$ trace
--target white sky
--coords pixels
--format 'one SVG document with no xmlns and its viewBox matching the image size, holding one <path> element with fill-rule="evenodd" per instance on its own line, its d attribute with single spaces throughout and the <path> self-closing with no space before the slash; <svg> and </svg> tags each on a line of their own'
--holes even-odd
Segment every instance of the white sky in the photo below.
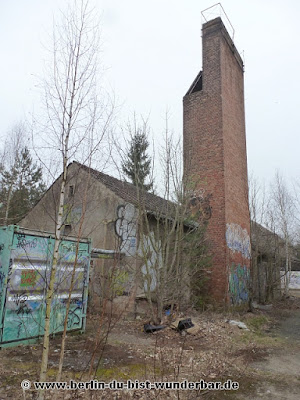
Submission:
<svg viewBox="0 0 300 400">
<path fill-rule="evenodd" d="M 94 0 L 102 15 L 102 29 L 104 41 L 103 52 L 104 62 L 107 67 L 106 79 L 123 105 L 120 117 L 125 119 L 134 112 L 148 116 L 155 139 L 158 143 L 164 130 L 165 109 L 170 109 L 170 126 L 178 137 L 182 132 L 182 98 L 202 66 L 201 49 L 201 11 L 214 4 L 212 0 Z M 300 26 L 299 22 L 300 0 L 223 0 L 222 4 L 235 30 L 235 43 L 240 52 L 244 52 L 245 68 L 245 94 L 248 160 L 248 169 L 269 182 L 277 168 L 287 177 L 300 178 L 300 165 L 299 161 L 300 139 L 299 131 L 300 121 Z M 29 117 L 31 112 L 39 106 L 40 99 L 36 88 L 37 76 L 42 76 L 43 61 L 47 55 L 42 45 L 51 29 L 53 15 L 66 0 L 0 0 L 0 47 L 1 55 L 0 74 L 1 80 L 0 113 L 0 138 L 4 136 L 14 123 Z"/>
</svg>

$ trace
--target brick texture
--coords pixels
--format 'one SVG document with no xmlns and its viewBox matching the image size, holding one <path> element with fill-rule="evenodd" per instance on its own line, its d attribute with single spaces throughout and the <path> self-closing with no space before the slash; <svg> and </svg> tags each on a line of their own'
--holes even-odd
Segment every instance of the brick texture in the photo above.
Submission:
<svg viewBox="0 0 300 400">
<path fill-rule="evenodd" d="M 210 283 L 212 296 L 218 304 L 233 304 L 245 302 L 248 297 L 247 275 L 250 265 L 249 250 L 250 223 L 248 201 L 247 167 L 245 125 L 243 69 L 243 63 L 235 47 L 220 18 L 217 18 L 204 24 L 202 29 L 203 61 L 203 68 L 201 76 L 202 84 L 192 86 L 183 100 L 184 118 L 184 179 L 191 187 L 195 186 L 211 196 L 210 204 L 212 211 L 212 215 L 208 225 L 208 230 L 213 258 L 213 265 Z"/>
</svg>

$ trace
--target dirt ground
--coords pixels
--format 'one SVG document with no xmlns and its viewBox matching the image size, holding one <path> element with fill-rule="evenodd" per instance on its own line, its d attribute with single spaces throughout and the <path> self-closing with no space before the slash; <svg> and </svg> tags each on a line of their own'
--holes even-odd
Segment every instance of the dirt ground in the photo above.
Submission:
<svg viewBox="0 0 300 400">
<path fill-rule="evenodd" d="M 275 399 L 298 400 L 300 397 L 300 308 L 292 311 L 288 317 L 283 320 L 274 331 L 276 335 L 284 340 L 286 344 L 280 348 L 269 352 L 269 356 L 265 359 L 251 364 L 252 369 L 263 376 L 265 381 L 260 380 L 252 396 L 253 400 L 260 399 Z M 248 397 L 241 396 L 236 398 L 245 399 Z"/>
<path fill-rule="evenodd" d="M 193 312 L 188 315 L 178 315 L 179 318 L 191 317 L 200 329 L 194 335 L 185 332 L 183 335 L 169 327 L 154 334 L 143 333 L 143 324 L 148 321 L 141 317 L 135 320 L 116 317 L 111 322 L 112 326 L 106 338 L 107 326 L 102 325 L 96 315 L 88 318 L 87 330 L 84 334 L 74 333 L 68 335 L 63 376 L 63 380 L 88 381 L 91 377 L 99 381 L 110 382 L 114 380 L 125 382 L 129 379 L 133 381 L 180 381 L 199 382 L 200 380 L 225 382 L 229 380 L 239 382 L 239 389 L 230 391 L 194 390 L 167 391 L 142 389 L 136 390 L 58 391 L 58 399 L 167 399 L 234 399 L 238 400 L 251 399 L 278 399 L 291 400 L 300 398 L 300 298 L 292 297 L 285 302 L 277 302 L 269 311 L 257 310 L 251 312 L 225 314 L 212 312 L 197 313 Z M 20 384 L 24 379 L 32 382 L 38 380 L 41 344 L 0 349 L 0 399 L 36 399 L 37 392 L 32 389 L 22 391 Z M 51 339 L 51 352 L 49 362 L 49 381 L 54 381 L 60 352 L 60 336 Z M 101 339 L 93 360 L 93 375 L 88 374 L 95 347 L 98 331 Z M 231 319 L 244 322 L 249 330 L 240 329 L 228 323 Z M 53 398 L 53 391 L 48 391 L 45 398 Z"/>
</svg>

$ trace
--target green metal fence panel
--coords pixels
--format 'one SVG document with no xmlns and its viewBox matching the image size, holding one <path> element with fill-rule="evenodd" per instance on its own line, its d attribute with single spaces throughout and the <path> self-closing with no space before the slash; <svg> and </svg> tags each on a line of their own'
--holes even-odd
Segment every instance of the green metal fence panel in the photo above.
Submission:
<svg viewBox="0 0 300 400">
<path fill-rule="evenodd" d="M 0 346 L 4 346 L 31 342 L 43 335 L 45 312 L 45 299 L 50 276 L 53 255 L 54 241 L 53 235 L 21 229 L 15 226 L 0 227 Z M 50 332 L 54 334 L 63 331 L 64 322 L 66 314 L 66 306 L 69 296 L 71 301 L 67 322 L 67 330 L 84 330 L 86 315 L 88 291 L 88 279 L 91 249 L 91 243 L 87 240 L 67 239 L 60 242 L 59 261 L 55 282 L 55 291 L 51 307 Z"/>
</svg>

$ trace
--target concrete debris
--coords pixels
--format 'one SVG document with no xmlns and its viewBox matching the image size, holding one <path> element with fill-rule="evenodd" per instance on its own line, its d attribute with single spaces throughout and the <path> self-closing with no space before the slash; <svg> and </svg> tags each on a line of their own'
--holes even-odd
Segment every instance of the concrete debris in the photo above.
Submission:
<svg viewBox="0 0 300 400">
<path fill-rule="evenodd" d="M 237 326 L 241 329 L 243 329 L 249 331 L 249 329 L 246 324 L 240 321 L 230 320 L 226 321 L 231 325 L 233 325 Z"/>
<path fill-rule="evenodd" d="M 251 304 L 254 309 L 258 309 L 267 311 L 272 309 L 273 305 L 271 304 L 262 305 L 264 304 L 258 304 L 257 302 L 253 301 Z"/>
<path fill-rule="evenodd" d="M 177 330 L 178 328 L 178 326 L 179 322 L 183 319 L 181 318 L 177 318 L 177 319 L 173 321 L 170 325 L 171 328 Z"/>
<path fill-rule="evenodd" d="M 198 334 L 198 333 L 200 330 L 200 325 L 196 324 L 198 323 L 193 323 L 194 325 L 193 327 L 189 328 L 186 330 L 188 334 L 194 335 Z"/>
</svg>

